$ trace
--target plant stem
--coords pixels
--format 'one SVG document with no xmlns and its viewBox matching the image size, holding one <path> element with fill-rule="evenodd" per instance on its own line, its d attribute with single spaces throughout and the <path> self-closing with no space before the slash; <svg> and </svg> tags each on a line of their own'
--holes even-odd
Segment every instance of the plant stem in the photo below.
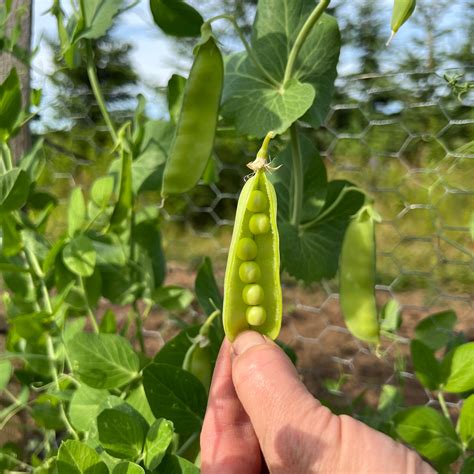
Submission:
<svg viewBox="0 0 474 474">
<path fill-rule="evenodd" d="M 302 158 L 297 127 L 295 122 L 290 129 L 292 156 L 293 170 L 292 183 L 292 195 L 293 199 L 292 201 L 291 222 L 295 227 L 299 226 L 301 218 L 301 214 L 303 203 L 303 189 L 304 183 Z"/>
<path fill-rule="evenodd" d="M 228 20 L 232 24 L 242 43 L 250 59 L 259 70 L 270 83 L 279 88 L 280 88 L 281 84 L 277 80 L 273 78 L 270 74 L 263 66 L 255 55 L 251 47 L 247 41 L 234 16 L 226 14 L 222 14 L 211 18 L 205 22 L 209 24 L 217 20 L 224 19 Z"/>
<path fill-rule="evenodd" d="M 117 144 L 118 140 L 118 136 L 109 113 L 107 109 L 104 97 L 98 80 L 96 67 L 95 66 L 92 48 L 91 45 L 90 40 L 86 40 L 86 67 L 88 76 L 92 89 L 100 110 L 113 140 L 114 144 Z"/>
<path fill-rule="evenodd" d="M 53 314 L 52 306 L 49 294 L 44 278 L 44 274 L 34 253 L 25 242 L 25 253 L 30 267 L 32 271 L 35 275 L 38 278 L 42 295 L 43 303 L 47 312 L 50 314 Z"/>
<path fill-rule="evenodd" d="M 285 70 L 283 81 L 284 86 L 292 77 L 296 60 L 301 49 L 312 29 L 327 8 L 331 0 L 320 0 L 319 4 L 315 8 L 304 24 L 299 32 L 288 57 L 288 61 Z"/>
<path fill-rule="evenodd" d="M 7 172 L 11 170 L 13 166 L 12 161 L 12 157 L 10 148 L 7 143 L 2 143 L 2 149 L 4 162 L 3 160 L 4 168 L 5 166 Z"/>
<path fill-rule="evenodd" d="M 143 326 L 142 317 L 138 309 L 137 305 L 137 301 L 134 301 L 132 306 L 133 306 L 136 324 L 136 336 L 138 340 L 141 352 L 145 355 L 145 346 L 143 332 Z"/>
<path fill-rule="evenodd" d="M 440 404 L 443 413 L 448 420 L 451 421 L 450 415 L 445 401 L 443 393 L 440 390 L 438 393 L 438 400 Z"/>
<path fill-rule="evenodd" d="M 97 323 L 97 321 L 93 312 L 90 306 L 87 298 L 87 294 L 83 278 L 80 276 L 78 277 L 79 279 L 80 285 L 84 295 L 84 301 L 86 305 L 88 315 L 95 333 L 99 333 L 99 327 Z"/>
</svg>

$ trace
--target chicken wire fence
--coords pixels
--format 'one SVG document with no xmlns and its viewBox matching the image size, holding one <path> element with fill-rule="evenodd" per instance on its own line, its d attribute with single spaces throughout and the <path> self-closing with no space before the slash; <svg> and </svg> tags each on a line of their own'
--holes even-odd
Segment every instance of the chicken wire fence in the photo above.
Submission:
<svg viewBox="0 0 474 474">
<path fill-rule="evenodd" d="M 284 278 L 284 321 L 281 338 L 295 349 L 299 358 L 298 366 L 307 386 L 322 399 L 330 397 L 344 404 L 362 393 L 368 403 L 377 401 L 382 384 L 394 383 L 403 385 L 407 403 L 438 404 L 418 383 L 404 357 L 408 354 L 408 341 L 418 320 L 431 313 L 448 307 L 457 312 L 458 320 L 457 329 L 464 331 L 468 339 L 474 339 L 473 291 L 474 286 L 472 229 L 474 216 L 474 136 L 473 92 L 460 97 L 440 72 L 415 72 L 386 75 L 368 75 L 338 79 L 336 96 L 325 124 L 311 134 L 325 161 L 330 179 L 348 179 L 367 191 L 375 199 L 375 206 L 382 218 L 376 228 L 377 250 L 377 298 L 380 306 L 392 298 L 400 304 L 403 321 L 398 339 L 384 339 L 378 355 L 350 335 L 339 311 L 337 279 L 304 287 L 290 278 Z M 215 157 L 217 179 L 208 184 L 202 182 L 191 193 L 171 200 L 162 211 L 165 252 L 169 263 L 169 282 L 192 286 L 197 262 L 205 255 L 212 257 L 218 281 L 222 284 L 234 213 L 240 189 L 247 171 L 245 164 L 253 158 L 246 142 L 233 141 L 232 146 L 239 159 L 229 160 L 226 147 L 218 140 Z M 106 156 L 110 149 L 102 149 L 96 135 L 105 131 L 97 128 L 80 137 L 71 136 L 60 146 L 49 138 L 51 166 L 57 187 L 66 189 L 103 169 L 101 163 L 84 157 L 85 148 L 93 154 Z M 474 70 L 464 70 L 464 80 L 472 79 Z"/>
</svg>

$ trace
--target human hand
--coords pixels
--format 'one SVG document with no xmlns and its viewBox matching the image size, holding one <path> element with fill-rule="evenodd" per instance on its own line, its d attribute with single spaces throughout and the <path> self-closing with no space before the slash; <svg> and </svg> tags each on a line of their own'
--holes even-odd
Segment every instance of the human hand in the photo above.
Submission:
<svg viewBox="0 0 474 474">
<path fill-rule="evenodd" d="M 201 435 L 201 468 L 203 474 L 258 474 L 267 469 L 272 473 L 306 474 L 311 473 L 434 473 L 435 471 L 414 452 L 385 435 L 346 415 L 334 415 L 311 395 L 300 380 L 294 367 L 282 350 L 272 341 L 253 331 L 248 331 L 238 336 L 232 345 L 226 338 L 222 344 L 213 377 L 206 414 Z"/>
</svg>

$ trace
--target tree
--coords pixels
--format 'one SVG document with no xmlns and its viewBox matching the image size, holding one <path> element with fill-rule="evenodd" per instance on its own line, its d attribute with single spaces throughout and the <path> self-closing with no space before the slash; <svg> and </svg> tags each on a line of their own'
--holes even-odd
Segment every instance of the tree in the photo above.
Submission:
<svg viewBox="0 0 474 474">
<path fill-rule="evenodd" d="M 32 0 L 13 0 L 11 3 L 11 9 L 10 13 L 7 17 L 5 25 L 0 25 L 0 83 L 3 82 L 13 68 L 15 67 L 20 78 L 22 91 L 23 107 L 27 109 L 29 105 L 30 89 L 30 77 L 29 62 L 31 38 L 32 4 Z M 30 147 L 31 139 L 29 127 L 27 125 L 22 128 L 20 132 L 10 143 L 13 155 L 16 160 L 19 157 Z M 0 10 L 4 10 L 10 2 L 6 0 L 0 0 Z"/>
</svg>

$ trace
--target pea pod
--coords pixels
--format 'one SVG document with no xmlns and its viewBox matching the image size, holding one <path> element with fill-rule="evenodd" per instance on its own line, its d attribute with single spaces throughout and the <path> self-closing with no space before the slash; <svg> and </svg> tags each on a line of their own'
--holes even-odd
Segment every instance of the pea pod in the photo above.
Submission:
<svg viewBox="0 0 474 474">
<path fill-rule="evenodd" d="M 354 336 L 366 342 L 377 344 L 379 340 L 379 327 L 375 295 L 375 265 L 376 261 L 375 244 L 375 212 L 371 205 L 364 205 L 348 226 L 344 239 L 341 252 L 339 269 L 340 293 L 340 305 L 347 327 Z"/>
<path fill-rule="evenodd" d="M 280 331 L 282 315 L 282 294 L 280 282 L 280 270 L 279 239 L 277 225 L 277 202 L 274 188 L 265 173 L 269 166 L 267 162 L 267 146 L 274 133 L 268 133 L 255 161 L 247 165 L 256 172 L 244 185 L 238 203 L 232 238 L 229 251 L 224 284 L 223 323 L 226 335 L 232 342 L 240 332 L 249 329 L 257 331 L 273 339 L 277 337 Z"/>
<path fill-rule="evenodd" d="M 180 114 L 175 134 L 164 170 L 161 194 L 163 198 L 171 194 L 183 193 L 193 188 L 203 174 L 212 152 L 217 121 L 224 74 L 222 56 L 212 35 L 207 36 L 197 48 L 196 56 L 185 87 L 183 100 Z"/>
<path fill-rule="evenodd" d="M 392 32 L 387 44 L 388 45 L 394 36 L 398 31 L 403 24 L 410 18 L 416 6 L 416 0 L 394 0 L 393 11 L 392 9 L 391 28 Z"/>
</svg>

